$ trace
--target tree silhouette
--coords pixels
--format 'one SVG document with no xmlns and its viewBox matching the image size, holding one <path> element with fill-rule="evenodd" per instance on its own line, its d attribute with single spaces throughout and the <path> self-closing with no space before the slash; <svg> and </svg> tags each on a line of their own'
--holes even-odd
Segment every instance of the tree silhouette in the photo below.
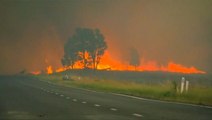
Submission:
<svg viewBox="0 0 212 120">
<path fill-rule="evenodd" d="M 97 69 L 99 63 L 102 56 L 107 48 L 107 45 L 105 41 L 104 40 L 104 36 L 99 32 L 101 31 L 97 29 L 95 30 L 88 28 L 77 28 L 74 35 L 68 41 L 64 46 L 64 52 L 65 54 L 63 59 L 61 60 L 62 64 L 68 65 L 65 63 L 70 63 L 71 66 L 75 66 L 74 65 L 76 61 L 80 61 L 82 64 L 84 69 L 91 67 L 93 64 L 93 69 Z M 66 62 L 69 61 L 71 62 Z"/>
<path fill-rule="evenodd" d="M 90 56 L 88 52 L 88 49 L 91 47 L 92 43 L 93 36 L 92 31 L 92 29 L 86 28 L 77 28 L 76 31 L 75 35 L 77 40 L 77 42 L 79 42 L 78 46 L 74 46 L 77 47 L 78 51 L 79 51 L 78 54 L 81 60 L 82 65 L 83 63 L 83 67 L 84 69 L 86 68 L 90 68 L 88 67 L 92 62 L 90 60 Z"/>
<path fill-rule="evenodd" d="M 79 43 L 76 38 L 77 37 L 73 36 L 65 43 L 64 48 L 64 53 L 65 53 L 62 59 L 61 60 L 61 61 L 63 65 L 63 66 L 67 67 L 71 66 L 72 70 L 74 67 L 75 62 L 79 60 L 78 52 L 79 52 L 78 48 L 77 47 Z"/>
<path fill-rule="evenodd" d="M 92 62 L 93 66 L 93 69 L 97 69 L 99 63 L 101 58 L 104 53 L 104 52 L 107 48 L 107 45 L 105 41 L 104 40 L 104 36 L 101 34 L 99 29 L 95 29 L 97 30 L 93 31 L 93 35 L 91 36 L 95 37 L 90 40 L 92 40 L 91 44 L 92 42 L 91 46 L 87 47 L 89 48 L 88 51 L 90 53 L 91 57 L 93 64 Z"/>
<path fill-rule="evenodd" d="M 133 48 L 130 50 L 130 65 L 133 65 L 135 68 L 136 71 L 136 67 L 140 65 L 140 57 L 138 52 L 137 49 Z"/>
<path fill-rule="evenodd" d="M 64 56 L 61 60 L 62 65 L 67 68 L 71 65 L 69 60 L 67 56 L 68 55 L 64 55 Z"/>
</svg>

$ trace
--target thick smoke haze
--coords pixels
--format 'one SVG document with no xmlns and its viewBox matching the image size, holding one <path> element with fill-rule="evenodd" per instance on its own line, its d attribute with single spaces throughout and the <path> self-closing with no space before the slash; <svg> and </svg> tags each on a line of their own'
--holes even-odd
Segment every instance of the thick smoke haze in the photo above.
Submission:
<svg viewBox="0 0 212 120">
<path fill-rule="evenodd" d="M 104 35 L 109 47 L 108 49 L 112 56 L 117 60 L 124 61 L 128 59 L 126 53 L 128 53 L 130 48 L 136 48 L 143 59 L 156 61 L 160 64 L 165 64 L 169 61 L 173 61 L 188 66 L 193 66 L 208 73 L 212 73 L 212 21 L 212 0 L 179 0 L 175 1 L 171 0 L 34 0 L 30 1 L 22 0 L 0 0 L 0 74 L 12 74 L 17 73 L 25 69 L 29 71 L 44 70 L 48 64 L 57 67 L 62 66 L 60 60 L 63 55 L 63 46 L 65 42 L 74 32 L 75 28 L 80 27 L 99 28 Z"/>
</svg>

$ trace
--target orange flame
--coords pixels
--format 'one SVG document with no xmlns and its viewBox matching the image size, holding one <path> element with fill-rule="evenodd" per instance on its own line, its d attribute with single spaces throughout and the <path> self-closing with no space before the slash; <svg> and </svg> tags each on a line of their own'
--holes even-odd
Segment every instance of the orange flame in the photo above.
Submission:
<svg viewBox="0 0 212 120">
<path fill-rule="evenodd" d="M 49 66 L 46 68 L 47 74 L 52 74 L 53 72 L 52 66 Z"/>
<path fill-rule="evenodd" d="M 102 57 L 97 69 L 100 70 L 113 70 L 126 71 L 124 70 L 131 71 L 158 71 L 169 72 L 173 72 L 189 74 L 196 73 L 200 74 L 204 74 L 207 72 L 199 70 L 193 66 L 189 67 L 187 67 L 183 65 L 175 63 L 172 61 L 168 62 L 168 64 L 166 65 L 160 65 L 155 61 L 146 61 L 142 60 L 140 61 L 141 65 L 136 67 L 131 65 L 128 65 L 130 64 L 126 62 L 122 62 L 118 60 L 113 59 L 107 50 L 104 55 Z M 74 66 L 75 69 L 82 69 L 83 67 L 82 63 L 79 61 L 77 61 Z M 61 67 L 57 69 L 56 68 L 56 72 L 61 72 L 71 68 L 70 66 L 68 67 Z M 52 74 L 53 72 L 52 66 L 49 66 L 46 68 L 47 74 Z M 36 75 L 42 73 L 38 71 L 36 72 L 31 72 L 31 73 Z"/>
<path fill-rule="evenodd" d="M 59 68 L 55 71 L 57 72 L 61 72 L 67 70 L 67 68 L 63 67 Z"/>
<path fill-rule="evenodd" d="M 174 63 L 175 62 L 168 62 L 168 64 L 164 66 L 165 65 L 158 65 L 156 61 L 140 61 L 141 65 L 136 67 L 136 68 L 128 63 L 123 63 L 119 61 L 112 59 L 112 58 L 109 53 L 109 52 L 106 51 L 104 55 L 101 60 L 101 64 L 98 67 L 98 69 L 102 69 L 119 70 L 124 70 L 135 71 L 133 70 L 140 71 L 156 71 L 173 72 L 184 73 L 189 74 L 194 73 L 198 73 L 202 74 L 207 73 L 196 68 L 192 66 L 193 67 L 187 67 L 183 65 Z"/>
<path fill-rule="evenodd" d="M 29 73 L 32 73 L 30 74 L 38 75 L 42 72 L 40 71 L 34 71 Z"/>
<path fill-rule="evenodd" d="M 203 74 L 206 73 L 206 72 L 199 70 L 196 68 L 192 66 L 193 67 L 186 67 L 180 64 L 176 64 L 172 62 L 169 62 L 168 65 L 167 69 L 165 71 L 173 72 L 177 72 L 188 73 L 188 74 L 193 73 L 199 73 Z"/>
</svg>

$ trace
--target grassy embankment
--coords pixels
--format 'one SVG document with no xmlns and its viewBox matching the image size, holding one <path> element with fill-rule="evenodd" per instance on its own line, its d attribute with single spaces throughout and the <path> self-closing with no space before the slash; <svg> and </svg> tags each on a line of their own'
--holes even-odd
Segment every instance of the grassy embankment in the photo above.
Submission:
<svg viewBox="0 0 212 120">
<path fill-rule="evenodd" d="M 186 93 L 180 94 L 177 89 L 179 89 L 174 82 L 170 81 L 166 81 L 162 83 L 158 84 L 147 84 L 137 83 L 129 81 L 125 81 L 107 80 L 103 80 L 93 79 L 85 77 L 78 79 L 80 78 L 76 76 L 72 76 L 71 80 L 62 80 L 62 76 L 56 75 L 40 75 L 36 76 L 33 76 L 41 80 L 43 80 L 55 83 L 59 85 L 70 87 L 78 87 L 83 88 L 100 91 L 107 92 L 119 93 L 129 95 L 140 97 L 155 99 L 161 100 L 172 101 L 188 103 L 212 106 L 212 89 L 211 87 L 201 86 L 195 85 L 197 86 L 190 86 L 189 91 Z"/>
</svg>

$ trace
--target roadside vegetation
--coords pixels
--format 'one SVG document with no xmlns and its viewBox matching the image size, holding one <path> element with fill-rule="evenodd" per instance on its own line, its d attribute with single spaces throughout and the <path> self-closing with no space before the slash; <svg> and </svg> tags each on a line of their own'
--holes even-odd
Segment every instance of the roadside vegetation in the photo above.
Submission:
<svg viewBox="0 0 212 120">
<path fill-rule="evenodd" d="M 107 80 L 88 77 L 74 76 L 70 77 L 68 80 L 64 80 L 63 76 L 61 75 L 36 75 L 38 76 L 33 76 L 34 78 L 54 83 L 58 85 L 69 87 L 76 87 L 88 89 L 97 91 L 106 92 L 118 93 L 128 95 L 147 98 L 153 99 L 170 101 L 188 103 L 202 105 L 207 105 L 212 106 L 212 87 L 199 85 L 194 85 L 190 86 L 188 91 L 181 94 L 179 91 L 179 84 L 174 81 L 167 80 L 160 83 L 154 84 L 140 83 L 129 81 L 112 80 Z"/>
<path fill-rule="evenodd" d="M 70 87 L 76 87 L 99 91 L 116 93 L 146 98 L 187 103 L 197 104 L 202 105 L 208 105 L 212 106 L 212 87 L 211 77 L 207 80 L 211 84 L 199 84 L 198 82 L 203 82 L 204 77 L 193 76 L 182 74 L 178 75 L 174 75 L 171 73 L 164 73 L 156 72 L 152 73 L 135 71 L 140 64 L 140 58 L 139 53 L 136 48 L 131 48 L 130 52 L 129 61 L 129 65 L 134 66 L 134 72 L 124 71 L 120 72 L 111 70 L 112 71 L 105 71 L 109 68 L 98 70 L 98 66 L 103 55 L 108 46 L 103 35 L 99 29 L 81 28 L 77 28 L 74 33 L 67 41 L 64 45 L 64 55 L 61 62 L 64 67 L 66 71 L 60 73 L 56 73 L 49 75 L 41 74 L 32 77 L 45 81 L 52 82 L 59 85 Z M 180 83 L 179 81 L 183 76 L 190 78 L 191 85 L 189 85 L 189 90 L 182 93 L 180 93 Z M 196 84 L 195 81 L 198 81 Z"/>
</svg>

